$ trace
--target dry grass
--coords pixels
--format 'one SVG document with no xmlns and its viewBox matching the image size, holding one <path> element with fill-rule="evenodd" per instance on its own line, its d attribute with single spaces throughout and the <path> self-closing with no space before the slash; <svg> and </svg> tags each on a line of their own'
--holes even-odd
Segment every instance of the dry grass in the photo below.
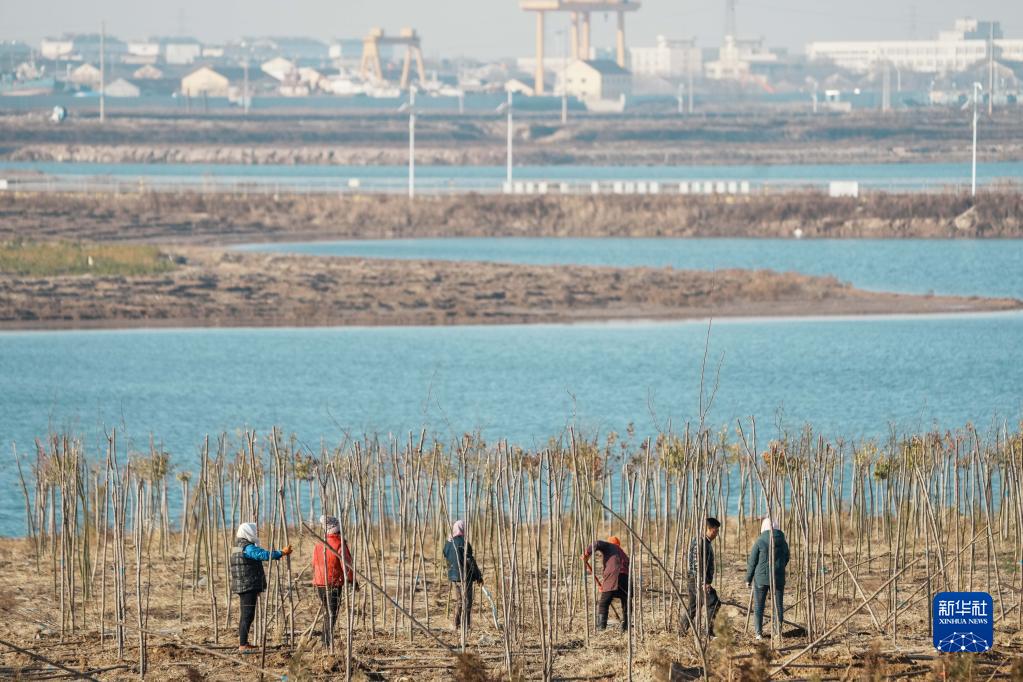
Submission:
<svg viewBox="0 0 1023 682">
<path fill-rule="evenodd" d="M 196 241 L 221 244 L 248 241 L 444 237 L 789 237 L 799 227 L 806 238 L 1013 238 L 1023 236 L 1023 193 L 992 191 L 973 198 L 959 194 L 870 194 L 857 199 L 833 198 L 813 192 L 737 196 L 677 195 L 518 196 L 488 195 L 424 196 L 411 203 L 404 196 L 378 195 L 199 193 L 74 194 L 15 192 L 0 193 L 0 240 L 32 235 L 36 238 L 105 241 Z"/>
<path fill-rule="evenodd" d="M 147 245 L 102 244 L 78 242 L 42 242 L 15 240 L 0 243 L 0 274 L 37 277 L 73 275 L 116 276 L 150 275 L 172 271 L 176 264 L 155 246 Z"/>
</svg>

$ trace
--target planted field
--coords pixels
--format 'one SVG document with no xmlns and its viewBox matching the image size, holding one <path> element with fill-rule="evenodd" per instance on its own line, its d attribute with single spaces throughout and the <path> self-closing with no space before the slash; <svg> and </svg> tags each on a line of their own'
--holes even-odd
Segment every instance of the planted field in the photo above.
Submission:
<svg viewBox="0 0 1023 682">
<path fill-rule="evenodd" d="M 167 454 L 156 444 L 125 443 L 111 430 L 105 448 L 56 434 L 10 462 L 23 474 L 26 538 L 3 541 L 2 674 L 29 679 L 75 674 L 104 679 L 234 679 L 262 674 L 291 679 L 694 679 L 1021 679 L 1023 437 L 1006 429 L 985 435 L 971 429 L 892 437 L 888 442 L 827 442 L 808 431 L 766 443 L 751 421 L 719 434 L 695 427 L 645 438 L 630 432 L 589 439 L 571 431 L 528 450 L 471 434 L 435 441 L 424 431 L 403 439 L 349 436 L 317 447 L 277 431 L 200 439 L 196 455 Z M 778 522 L 790 545 L 784 624 L 773 639 L 752 641 L 744 559 L 767 514 Z M 988 591 L 995 601 L 995 649 L 978 657 L 935 653 L 929 635 L 930 596 L 944 590 Z M 294 555 L 267 565 L 268 588 L 259 601 L 253 633 L 256 654 L 237 654 L 237 601 L 229 586 L 229 555 L 238 523 L 255 520 L 263 547 L 294 546 Z M 358 583 L 345 586 L 332 647 L 320 647 L 321 609 L 310 584 L 312 547 L 323 534 L 319 514 L 337 515 Z M 614 611 L 608 632 L 594 631 L 595 584 L 579 557 L 590 542 L 614 534 L 631 558 L 631 630 L 621 634 Z M 717 639 L 707 638 L 704 618 L 684 634 L 688 543 L 702 533 L 707 515 L 721 519 L 714 583 L 725 604 L 716 621 Z M 455 519 L 464 519 L 490 598 L 477 590 L 471 629 L 452 629 L 453 592 L 440 551 Z"/>
</svg>

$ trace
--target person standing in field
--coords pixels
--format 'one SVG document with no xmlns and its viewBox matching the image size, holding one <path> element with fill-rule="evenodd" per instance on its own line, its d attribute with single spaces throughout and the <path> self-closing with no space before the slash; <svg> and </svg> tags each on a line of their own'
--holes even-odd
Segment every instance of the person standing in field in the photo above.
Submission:
<svg viewBox="0 0 1023 682">
<path fill-rule="evenodd" d="M 339 520 L 333 516 L 320 516 L 320 522 L 325 531 L 327 546 L 318 542 L 314 548 L 312 561 L 313 571 L 313 584 L 317 590 L 324 615 L 321 639 L 324 647 L 330 646 L 343 590 L 346 584 L 352 584 L 358 589 L 354 575 L 351 552 L 347 542 L 342 539 Z"/>
<path fill-rule="evenodd" d="M 582 556 L 587 572 L 593 573 L 589 559 L 596 551 L 601 553 L 603 565 L 602 577 L 597 580 L 600 590 L 600 597 L 597 604 L 596 627 L 599 632 L 606 629 L 609 609 L 614 599 L 620 600 L 622 610 L 621 627 L 623 632 L 627 631 L 629 626 L 630 592 L 630 578 L 629 574 L 630 562 L 628 555 L 621 549 L 619 537 L 612 536 L 606 541 L 597 540 L 587 547 Z"/>
<path fill-rule="evenodd" d="M 456 603 L 454 613 L 454 629 L 459 630 L 462 626 L 462 616 L 464 612 L 464 624 L 467 632 L 471 626 L 471 614 L 474 584 L 483 584 L 483 576 L 475 560 L 471 544 L 467 542 L 465 536 L 466 526 L 465 521 L 460 519 L 453 524 L 452 531 L 443 549 L 443 553 L 448 565 L 448 577 L 456 593 Z"/>
<path fill-rule="evenodd" d="M 755 640 L 763 639 L 762 629 L 766 598 L 772 587 L 771 571 L 773 570 L 773 603 L 772 630 L 780 632 L 783 615 L 783 594 L 785 586 L 786 568 L 789 561 L 789 549 L 785 536 L 777 522 L 772 523 L 769 517 L 763 519 L 760 534 L 754 543 L 747 562 L 746 585 L 754 591 L 754 614 Z"/>
<path fill-rule="evenodd" d="M 713 517 L 707 517 L 704 530 L 700 537 L 694 538 L 690 544 L 687 556 L 688 580 L 688 616 L 682 624 L 682 633 L 686 632 L 691 624 L 695 624 L 699 602 L 704 601 L 706 605 L 708 636 L 714 637 L 714 621 L 721 604 L 717 593 L 713 586 L 715 567 L 714 553 L 712 543 L 719 533 L 721 525 L 720 521 Z"/>
<path fill-rule="evenodd" d="M 266 590 L 267 582 L 262 562 L 276 560 L 293 553 L 290 545 L 280 550 L 268 550 L 259 546 L 256 523 L 247 522 L 239 525 L 234 546 L 231 551 L 229 563 L 232 592 L 239 594 L 240 604 L 239 635 L 239 652 L 249 652 L 257 648 L 248 644 L 249 633 L 254 618 L 259 594 Z"/>
</svg>

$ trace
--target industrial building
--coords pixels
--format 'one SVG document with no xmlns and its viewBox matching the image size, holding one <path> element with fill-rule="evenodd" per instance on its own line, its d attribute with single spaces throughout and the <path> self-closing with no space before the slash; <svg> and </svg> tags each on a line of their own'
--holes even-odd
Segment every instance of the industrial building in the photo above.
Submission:
<svg viewBox="0 0 1023 682">
<path fill-rule="evenodd" d="M 696 39 L 669 39 L 662 35 L 658 35 L 654 47 L 634 47 L 629 50 L 629 67 L 631 72 L 638 76 L 653 76 L 669 78 L 701 73 L 703 68 L 702 51 L 696 44 Z"/>
<path fill-rule="evenodd" d="M 809 60 L 826 60 L 854 72 L 867 73 L 879 64 L 889 64 L 895 68 L 922 73 L 944 74 L 960 72 L 989 57 L 993 47 L 995 60 L 1023 61 L 1023 39 L 1005 39 L 999 22 L 983 21 L 967 18 L 956 20 L 953 30 L 940 32 L 936 40 L 872 41 L 845 41 L 811 42 L 805 48 Z"/>
</svg>

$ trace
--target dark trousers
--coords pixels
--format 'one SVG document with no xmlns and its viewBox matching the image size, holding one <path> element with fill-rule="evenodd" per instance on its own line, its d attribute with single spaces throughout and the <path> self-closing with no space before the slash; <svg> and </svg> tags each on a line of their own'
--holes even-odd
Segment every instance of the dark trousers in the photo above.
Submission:
<svg viewBox="0 0 1023 682">
<path fill-rule="evenodd" d="M 702 590 L 702 586 L 693 580 L 688 580 L 688 618 L 682 625 L 682 632 L 687 631 L 690 624 L 695 624 L 696 621 L 698 600 L 700 597 L 697 590 Z M 721 603 L 716 591 L 713 587 L 702 595 L 706 603 L 708 630 L 709 634 L 714 634 L 714 621 L 717 613 L 720 608 Z"/>
<path fill-rule="evenodd" d="M 628 629 L 629 607 L 630 594 L 629 590 L 628 575 L 619 576 L 617 589 L 612 591 L 601 592 L 597 605 L 597 621 L 596 626 L 598 630 L 604 630 L 607 624 L 609 609 L 613 601 L 616 599 L 620 601 L 621 610 L 621 626 L 623 630 Z"/>
<path fill-rule="evenodd" d="M 240 613 L 238 635 L 239 633 L 239 645 L 248 645 L 248 637 L 255 615 L 259 592 L 257 591 L 239 593 L 240 605 Z"/>
<path fill-rule="evenodd" d="M 322 631 L 321 638 L 324 645 L 329 645 L 332 640 L 333 630 L 338 614 L 342 592 L 342 588 L 329 588 L 318 586 L 316 587 L 323 611 Z"/>
<path fill-rule="evenodd" d="M 455 594 L 454 625 L 455 629 L 461 629 L 463 612 L 465 617 L 465 626 L 467 630 L 471 628 L 471 616 L 473 600 L 474 583 L 470 582 L 465 584 L 464 602 L 462 594 L 462 584 L 459 582 L 452 582 L 452 586 L 454 590 Z"/>
<path fill-rule="evenodd" d="M 770 590 L 770 586 L 756 586 L 754 590 L 754 625 L 756 634 L 762 634 L 763 621 L 767 596 Z M 774 592 L 774 602 L 773 625 L 780 632 L 784 610 L 783 605 L 783 589 L 776 589 Z"/>
</svg>

